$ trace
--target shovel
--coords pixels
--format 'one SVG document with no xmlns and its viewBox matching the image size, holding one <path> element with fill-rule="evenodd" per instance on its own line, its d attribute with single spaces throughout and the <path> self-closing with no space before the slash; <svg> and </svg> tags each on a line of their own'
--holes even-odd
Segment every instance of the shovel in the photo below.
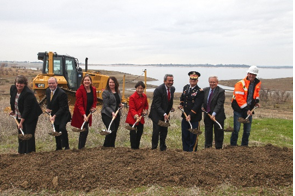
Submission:
<svg viewBox="0 0 295 196">
<path fill-rule="evenodd" d="M 21 133 L 22 134 L 18 134 L 18 138 L 22 140 L 28 140 L 32 138 L 32 134 L 24 134 L 23 130 L 21 129 L 23 128 L 19 128 L 19 129 Z M 19 126 L 19 122 L 17 120 L 15 116 L 10 115 L 13 119 L 14 117 L 15 123 L 16 121 L 17 126 Z"/>
<path fill-rule="evenodd" d="M 249 119 L 247 119 L 251 116 L 249 114 L 245 119 L 241 117 L 238 118 L 238 122 L 243 123 L 250 123 Z M 257 106 L 255 106 L 251 111 L 251 115 L 255 109 L 259 107 Z"/>
<path fill-rule="evenodd" d="M 125 126 L 125 128 L 131 131 L 132 130 L 136 130 L 135 126 L 139 121 L 140 123 L 140 121 L 142 117 L 141 115 L 132 126 L 132 127 L 129 125 Z"/>
<path fill-rule="evenodd" d="M 168 123 L 166 119 L 165 121 L 159 120 L 158 123 L 159 126 L 164 127 L 169 127 L 170 125 L 170 124 L 169 121 Z M 169 119 L 170 114 L 169 112 L 168 117 Z"/>
<path fill-rule="evenodd" d="M 199 135 L 203 133 L 197 128 L 193 129 L 192 126 L 191 122 L 190 121 L 186 121 L 189 123 L 190 127 L 190 129 L 188 129 L 191 133 Z M 179 108 L 182 112 L 187 119 L 187 114 L 185 112 L 182 108 Z"/>
<path fill-rule="evenodd" d="M 216 120 L 213 121 L 217 124 L 218 124 L 219 128 L 217 129 L 222 130 L 224 131 L 220 123 Z M 212 115 L 211 115 L 206 111 L 203 109 L 201 110 L 206 113 L 210 118 L 211 119 L 212 119 Z"/>
<path fill-rule="evenodd" d="M 84 127 L 83 129 L 83 127 L 86 122 L 87 121 L 84 121 L 80 129 L 75 127 L 72 128 L 72 131 L 75 132 L 82 132 L 86 130 Z M 91 114 L 95 112 L 97 110 L 92 110 L 94 111 L 90 111 L 90 112 L 87 116 L 87 120 L 89 118 Z"/>
<path fill-rule="evenodd" d="M 54 125 L 54 121 L 51 121 L 52 126 L 53 130 L 53 132 L 49 132 L 48 134 L 54 136 L 58 136 L 62 135 L 62 132 L 56 132 Z M 51 117 L 52 117 L 51 114 L 52 113 L 46 113 Z"/>
<path fill-rule="evenodd" d="M 118 109 L 115 114 L 115 115 L 112 119 L 109 125 L 107 130 L 104 129 L 100 131 L 100 134 L 103 135 L 107 135 L 113 132 L 110 130 L 110 128 L 113 122 L 121 108 L 118 108 Z"/>
</svg>

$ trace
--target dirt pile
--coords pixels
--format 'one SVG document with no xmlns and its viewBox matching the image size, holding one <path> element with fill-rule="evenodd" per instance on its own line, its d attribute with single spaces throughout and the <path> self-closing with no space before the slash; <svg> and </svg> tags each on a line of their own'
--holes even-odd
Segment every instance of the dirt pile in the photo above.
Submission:
<svg viewBox="0 0 295 196">
<path fill-rule="evenodd" d="M 147 149 L 132 150 L 128 148 L 105 148 L 101 147 L 88 149 L 38 153 L 33 153 L 25 155 L 7 154 L 0 155 L 0 191 L 16 187 L 22 189 L 28 189 L 38 191 L 46 189 L 59 191 L 64 190 L 80 190 L 89 191 L 95 189 L 107 189 L 114 188 L 123 190 L 144 185 L 176 186 L 189 187 L 197 186 L 210 188 L 223 183 L 229 183 L 236 186 L 252 187 L 259 186 L 264 186 L 268 187 L 277 186 L 287 186 L 293 184 L 293 149 L 281 148 L 270 145 L 262 147 L 227 147 L 222 150 L 209 149 L 191 153 L 170 149 L 164 152 Z"/>
</svg>

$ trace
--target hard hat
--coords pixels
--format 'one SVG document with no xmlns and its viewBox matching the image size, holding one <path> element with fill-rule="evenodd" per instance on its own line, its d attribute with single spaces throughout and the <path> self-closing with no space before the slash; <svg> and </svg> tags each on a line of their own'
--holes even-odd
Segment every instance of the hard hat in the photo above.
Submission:
<svg viewBox="0 0 295 196">
<path fill-rule="evenodd" d="M 247 73 L 249 73 L 257 75 L 259 70 L 258 69 L 256 66 L 252 66 L 248 69 Z"/>
</svg>

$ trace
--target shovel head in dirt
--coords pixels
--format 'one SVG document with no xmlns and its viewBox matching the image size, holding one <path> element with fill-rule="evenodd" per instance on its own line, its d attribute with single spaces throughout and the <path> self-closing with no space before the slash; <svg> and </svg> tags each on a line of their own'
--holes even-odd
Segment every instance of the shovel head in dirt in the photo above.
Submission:
<svg viewBox="0 0 295 196">
<path fill-rule="evenodd" d="M 63 134 L 60 132 L 56 132 L 52 131 L 52 132 L 47 133 L 52 136 L 59 136 Z"/>
<path fill-rule="evenodd" d="M 32 138 L 32 134 L 23 134 L 25 135 L 21 134 L 18 134 L 18 138 L 21 140 L 28 140 Z"/>
<path fill-rule="evenodd" d="M 169 127 L 170 125 L 170 123 L 166 121 L 159 120 L 158 125 L 162 127 Z"/>
<path fill-rule="evenodd" d="M 18 134 L 18 138 L 21 140 L 28 140 L 32 138 L 32 134 L 24 134 L 23 130 L 21 128 L 19 129 L 21 133 L 22 134 Z M 10 115 L 10 117 L 14 118 L 15 123 L 16 121 L 17 126 L 19 126 L 19 122 L 17 120 L 15 116 Z"/>
<path fill-rule="evenodd" d="M 231 127 L 229 127 L 225 129 L 224 132 L 233 132 L 235 130 Z"/>
<path fill-rule="evenodd" d="M 249 119 L 247 118 L 245 119 L 241 117 L 239 117 L 238 120 L 238 122 L 243 123 L 250 123 Z"/>
<path fill-rule="evenodd" d="M 105 130 L 101 130 L 100 133 L 102 135 L 107 135 L 111 134 L 111 131 Z"/>
<path fill-rule="evenodd" d="M 136 130 L 136 128 L 132 126 L 132 128 L 130 125 L 126 125 L 128 126 L 125 126 L 125 128 L 131 131 L 132 130 Z"/>
</svg>

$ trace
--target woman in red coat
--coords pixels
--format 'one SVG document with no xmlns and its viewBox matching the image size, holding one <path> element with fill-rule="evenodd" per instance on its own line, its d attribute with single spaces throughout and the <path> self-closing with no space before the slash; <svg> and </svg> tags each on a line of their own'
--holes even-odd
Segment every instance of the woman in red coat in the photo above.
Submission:
<svg viewBox="0 0 295 196">
<path fill-rule="evenodd" d="M 92 115 L 90 115 L 87 119 L 88 114 L 93 111 L 95 110 L 97 102 L 96 92 L 96 88 L 92 86 L 92 80 L 90 76 L 91 75 L 86 74 L 82 79 L 81 85 L 77 91 L 76 94 L 76 100 L 74 108 L 74 111 L 71 123 L 72 126 L 79 128 L 81 128 L 82 125 L 85 120 L 86 122 L 83 127 L 87 130 L 80 132 L 79 139 L 78 149 L 84 148 L 89 130 L 89 126 L 93 125 L 92 124 Z"/>
<path fill-rule="evenodd" d="M 145 88 L 145 84 L 141 81 L 140 81 L 135 85 L 136 91 L 129 98 L 129 110 L 127 115 L 126 122 L 127 123 L 131 126 L 142 116 L 141 120 L 135 126 L 137 130 L 131 130 L 130 133 L 130 138 L 131 148 L 134 149 L 139 149 L 140 141 L 143 132 L 144 124 L 144 118 L 143 116 L 147 114 L 148 110 L 148 107 L 147 96 L 143 93 Z"/>
</svg>

